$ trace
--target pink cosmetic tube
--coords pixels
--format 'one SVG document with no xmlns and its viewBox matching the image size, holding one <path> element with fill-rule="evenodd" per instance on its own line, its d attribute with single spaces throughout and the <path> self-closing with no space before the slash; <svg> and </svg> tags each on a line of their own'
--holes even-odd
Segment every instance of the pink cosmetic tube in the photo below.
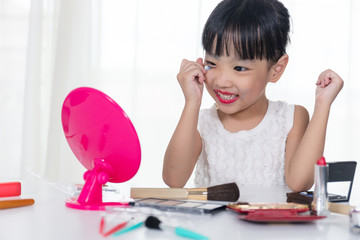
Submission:
<svg viewBox="0 0 360 240">
<path fill-rule="evenodd" d="M 21 195 L 21 183 L 19 182 L 8 182 L 4 183 L 0 183 L 0 197 L 8 197 L 17 196 Z"/>
</svg>

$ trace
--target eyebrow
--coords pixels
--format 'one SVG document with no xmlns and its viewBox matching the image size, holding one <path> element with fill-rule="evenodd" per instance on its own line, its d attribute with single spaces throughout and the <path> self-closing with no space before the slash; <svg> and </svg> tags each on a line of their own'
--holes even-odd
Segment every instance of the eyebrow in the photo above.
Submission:
<svg viewBox="0 0 360 240">
<path fill-rule="evenodd" d="M 221 57 L 208 53 L 206 53 L 204 58 L 206 58 L 206 56 L 213 58 L 217 60 Z"/>
<path fill-rule="evenodd" d="M 231 58 L 231 62 L 239 62 L 248 64 L 254 61 L 250 59 L 242 59 L 238 56 L 234 56 L 236 57 Z M 218 60 L 222 57 L 221 56 L 217 56 L 209 53 L 206 53 L 204 60 L 206 61 L 210 61 L 206 59 L 206 56 L 212 58 L 216 59 L 214 60 Z"/>
</svg>

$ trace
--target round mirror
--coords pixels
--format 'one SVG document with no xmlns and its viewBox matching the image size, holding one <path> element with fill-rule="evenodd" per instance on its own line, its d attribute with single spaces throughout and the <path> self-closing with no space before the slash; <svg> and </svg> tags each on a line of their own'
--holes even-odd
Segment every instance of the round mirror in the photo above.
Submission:
<svg viewBox="0 0 360 240">
<path fill-rule="evenodd" d="M 126 114 L 120 106 L 107 95 L 96 89 L 85 87 L 72 90 L 64 101 L 61 114 L 64 133 L 67 141 L 72 151 L 83 166 L 88 170 L 84 175 L 85 184 L 81 193 L 77 199 L 70 199 L 65 203 L 68 207 L 93 210 L 102 209 L 107 205 L 115 205 L 119 203 L 106 203 L 102 202 L 102 186 L 107 182 L 121 183 L 130 180 L 137 172 L 139 168 L 141 160 L 141 150 L 139 140 L 135 128 Z"/>
</svg>

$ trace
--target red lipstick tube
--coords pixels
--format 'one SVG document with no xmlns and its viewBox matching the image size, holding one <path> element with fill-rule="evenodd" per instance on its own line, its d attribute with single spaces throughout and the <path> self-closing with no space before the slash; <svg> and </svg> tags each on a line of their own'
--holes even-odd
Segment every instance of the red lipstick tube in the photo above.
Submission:
<svg viewBox="0 0 360 240">
<path fill-rule="evenodd" d="M 328 165 L 326 162 L 324 157 L 321 157 L 317 162 L 315 166 L 315 188 L 313 200 L 313 206 L 314 206 L 318 216 L 326 216 L 329 214 L 328 207 L 328 196 L 327 192 L 328 172 Z"/>
<path fill-rule="evenodd" d="M 17 196 L 21 195 L 21 183 L 19 182 L 8 182 L 4 183 L 0 183 L 0 197 L 8 197 Z"/>
</svg>

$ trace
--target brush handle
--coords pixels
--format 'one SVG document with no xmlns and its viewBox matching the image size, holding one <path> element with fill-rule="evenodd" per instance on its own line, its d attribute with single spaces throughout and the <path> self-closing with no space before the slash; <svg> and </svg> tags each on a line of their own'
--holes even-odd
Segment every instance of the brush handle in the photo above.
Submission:
<svg viewBox="0 0 360 240">
<path fill-rule="evenodd" d="M 208 198 L 208 189 L 206 188 L 190 188 L 192 189 L 187 189 L 188 191 L 188 199 L 201 200 L 207 200 Z"/>
<path fill-rule="evenodd" d="M 329 201 L 328 206 L 329 210 L 334 213 L 345 214 L 345 215 L 349 215 L 351 211 L 355 209 L 355 206 L 354 206 L 343 204 L 336 203 L 330 202 Z"/>
<path fill-rule="evenodd" d="M 188 194 L 188 190 L 184 188 L 131 188 L 130 193 L 130 197 L 134 199 L 151 198 L 174 199 L 187 199 Z"/>
<path fill-rule="evenodd" d="M 205 240 L 209 239 L 208 237 L 201 235 L 197 233 L 181 227 L 176 227 L 175 230 L 176 235 L 183 237 L 188 238 L 199 240 Z"/>
<path fill-rule="evenodd" d="M 151 198 L 173 199 L 190 199 L 203 200 L 207 200 L 207 188 L 192 188 L 188 189 L 184 188 L 131 188 L 130 195 L 130 197 L 134 199 Z"/>
<path fill-rule="evenodd" d="M 0 209 L 3 209 L 12 208 L 26 206 L 35 204 L 34 203 L 34 199 L 18 199 L 14 200 L 6 200 L 0 201 Z"/>
</svg>

